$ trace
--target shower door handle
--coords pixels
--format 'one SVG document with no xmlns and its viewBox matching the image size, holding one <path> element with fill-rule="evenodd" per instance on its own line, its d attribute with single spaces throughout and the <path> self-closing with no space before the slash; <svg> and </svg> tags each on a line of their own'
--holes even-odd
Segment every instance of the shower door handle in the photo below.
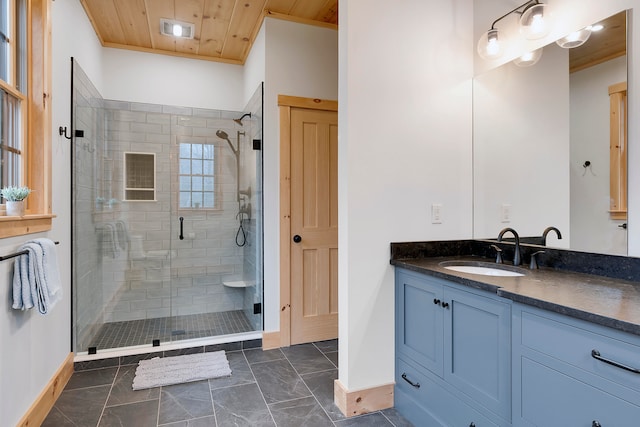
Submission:
<svg viewBox="0 0 640 427">
<path fill-rule="evenodd" d="M 184 217 L 179 217 L 180 225 L 180 230 L 179 239 L 182 240 L 184 239 L 183 229 L 183 225 Z"/>
</svg>

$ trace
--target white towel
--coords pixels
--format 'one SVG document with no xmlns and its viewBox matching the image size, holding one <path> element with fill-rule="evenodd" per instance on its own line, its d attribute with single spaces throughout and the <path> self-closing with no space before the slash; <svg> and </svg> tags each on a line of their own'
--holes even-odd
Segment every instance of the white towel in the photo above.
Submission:
<svg viewBox="0 0 640 427">
<path fill-rule="evenodd" d="M 122 250 L 127 250 L 129 242 L 129 238 L 126 225 L 124 221 L 119 220 L 114 223 L 115 231 L 115 235 L 117 242 L 117 247 Z"/>
<path fill-rule="evenodd" d="M 116 259 L 119 254 L 120 250 L 117 243 L 117 237 L 116 228 L 113 223 L 104 223 L 101 236 L 102 240 L 103 255 Z"/>
<path fill-rule="evenodd" d="M 18 256 L 14 264 L 13 287 L 13 308 L 22 310 L 29 309 L 37 305 L 40 314 L 47 314 L 62 297 L 61 283 L 54 242 L 49 239 L 42 238 L 29 241 L 20 247 L 20 251 L 26 250 L 28 254 Z"/>
</svg>

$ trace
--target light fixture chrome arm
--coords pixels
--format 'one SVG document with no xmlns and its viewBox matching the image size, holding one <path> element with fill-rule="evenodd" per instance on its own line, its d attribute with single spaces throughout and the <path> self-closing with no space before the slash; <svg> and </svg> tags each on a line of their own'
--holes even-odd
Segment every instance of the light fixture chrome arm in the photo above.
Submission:
<svg viewBox="0 0 640 427">
<path fill-rule="evenodd" d="M 501 20 L 513 13 L 518 13 L 522 14 L 530 7 L 537 4 L 542 4 L 537 0 L 530 0 L 517 7 L 500 17 L 493 22 L 490 29 L 491 30 L 495 29 L 495 25 Z M 524 6 L 524 8 L 521 12 L 519 9 L 523 8 Z"/>
</svg>

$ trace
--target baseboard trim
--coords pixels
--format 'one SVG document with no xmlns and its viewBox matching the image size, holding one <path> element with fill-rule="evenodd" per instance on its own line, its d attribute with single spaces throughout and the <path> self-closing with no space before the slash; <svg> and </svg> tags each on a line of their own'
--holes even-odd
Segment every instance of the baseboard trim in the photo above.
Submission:
<svg viewBox="0 0 640 427">
<path fill-rule="evenodd" d="M 74 353 L 69 353 L 65 360 L 31 406 L 27 412 L 18 423 L 16 427 L 25 427 L 40 426 L 43 422 L 59 397 L 72 375 L 74 368 Z"/>
<path fill-rule="evenodd" d="M 281 342 L 280 331 L 274 331 L 272 332 L 263 332 L 262 341 L 262 346 L 264 350 L 279 348 L 281 347 Z"/>
<path fill-rule="evenodd" d="M 348 391 L 337 378 L 334 382 L 334 402 L 343 414 L 347 417 L 355 416 L 390 408 L 394 406 L 394 383 L 387 384 L 366 389 L 352 391 Z"/>
</svg>

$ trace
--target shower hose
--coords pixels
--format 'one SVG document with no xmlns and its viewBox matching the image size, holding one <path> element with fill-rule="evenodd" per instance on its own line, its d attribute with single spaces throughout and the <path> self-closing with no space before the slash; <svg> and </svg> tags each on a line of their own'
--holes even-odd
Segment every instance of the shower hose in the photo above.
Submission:
<svg viewBox="0 0 640 427">
<path fill-rule="evenodd" d="M 237 246 L 242 247 L 246 244 L 246 235 L 245 231 L 243 227 L 243 217 L 241 216 L 240 215 L 239 226 L 238 230 L 236 234 L 236 239 L 235 241 Z"/>
</svg>

